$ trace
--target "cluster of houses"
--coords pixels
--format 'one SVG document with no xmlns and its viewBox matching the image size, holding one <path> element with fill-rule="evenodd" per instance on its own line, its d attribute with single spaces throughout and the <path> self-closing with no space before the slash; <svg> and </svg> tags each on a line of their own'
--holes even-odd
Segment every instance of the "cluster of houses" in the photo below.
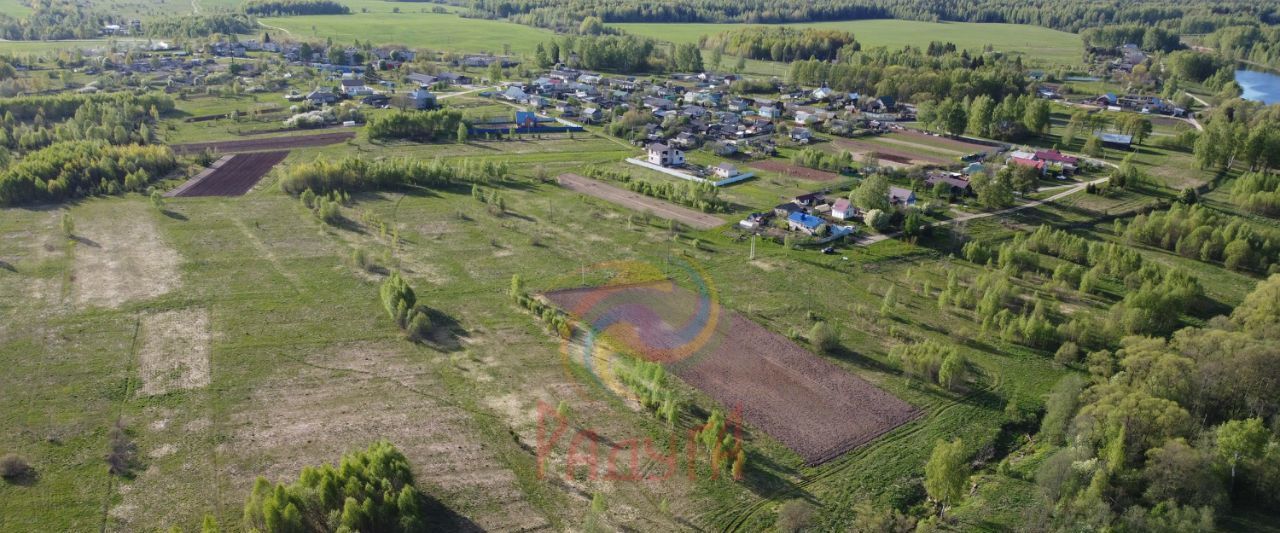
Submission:
<svg viewBox="0 0 1280 533">
<path fill-rule="evenodd" d="M 1080 162 L 1078 157 L 1068 155 L 1052 149 L 1030 151 L 1026 150 L 1016 150 L 1009 153 L 1005 163 L 1022 167 L 1033 168 L 1041 175 L 1053 174 L 1063 176 L 1073 175 L 1077 170 Z"/>
<path fill-rule="evenodd" d="M 739 228 L 754 231 L 767 229 L 775 218 L 785 220 L 789 231 L 810 235 L 817 235 L 821 233 L 824 226 L 838 235 L 840 231 L 847 233 L 851 231 L 850 223 L 863 221 L 865 214 L 846 197 L 827 197 L 828 191 L 820 191 L 796 196 L 789 201 L 775 206 L 771 211 L 752 214 L 739 222 Z M 909 189 L 890 185 L 888 195 L 889 203 L 896 209 L 904 209 L 915 206 L 917 202 L 916 194 Z"/>
<path fill-rule="evenodd" d="M 1145 114 L 1158 114 L 1181 117 L 1186 115 L 1186 110 L 1169 101 L 1157 96 L 1130 94 L 1120 95 L 1113 93 L 1106 93 L 1095 98 L 1090 102 L 1100 107 L 1113 111 L 1120 111 L 1124 110 L 1133 111 Z"/>
<path fill-rule="evenodd" d="M 707 145 L 717 155 L 728 156 L 738 153 L 774 153 L 773 134 L 786 124 L 791 141 L 807 143 L 816 127 L 839 134 L 866 128 L 877 128 L 886 122 L 911 118 L 914 110 L 890 97 L 866 98 L 858 94 L 836 91 L 828 87 L 784 92 L 779 98 L 759 98 L 735 94 L 729 89 L 738 79 L 735 75 L 701 74 L 675 74 L 664 80 L 638 79 L 634 77 L 603 75 L 560 65 L 527 82 L 508 84 L 496 97 L 537 110 L 553 107 L 561 117 L 571 117 L 588 124 L 601 122 L 611 113 L 617 117 L 630 109 L 649 113 L 655 120 L 644 127 L 642 142 L 668 144 L 685 150 Z"/>
</svg>

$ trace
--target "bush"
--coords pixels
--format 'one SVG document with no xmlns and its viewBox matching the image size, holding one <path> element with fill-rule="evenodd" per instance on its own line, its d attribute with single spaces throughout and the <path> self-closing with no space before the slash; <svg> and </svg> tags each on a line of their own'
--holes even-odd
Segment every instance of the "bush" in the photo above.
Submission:
<svg viewBox="0 0 1280 533">
<path fill-rule="evenodd" d="M 32 477 L 34 473 L 34 469 L 26 461 L 14 454 L 7 454 L 0 461 L 0 476 L 7 481 L 12 482 L 20 481 Z"/>
<path fill-rule="evenodd" d="M 430 508 L 426 497 L 415 488 L 411 467 L 406 457 L 392 444 L 382 441 L 373 444 L 365 451 L 345 455 L 338 466 L 330 464 L 304 468 L 298 480 L 288 485 L 274 485 L 263 478 L 258 478 L 245 505 L 243 516 L 245 529 L 253 531 L 374 531 L 397 532 L 422 531 L 441 524 L 427 524 Z"/>
<path fill-rule="evenodd" d="M 778 514 L 777 526 L 778 531 L 786 533 L 798 532 L 806 530 L 813 525 L 814 517 L 814 510 L 811 505 L 801 500 L 797 499 L 789 501 L 780 507 Z"/>
<path fill-rule="evenodd" d="M 808 336 L 809 341 L 820 350 L 827 353 L 831 352 L 839 347 L 839 338 L 832 329 L 824 322 L 819 322 L 814 324 Z"/>
</svg>

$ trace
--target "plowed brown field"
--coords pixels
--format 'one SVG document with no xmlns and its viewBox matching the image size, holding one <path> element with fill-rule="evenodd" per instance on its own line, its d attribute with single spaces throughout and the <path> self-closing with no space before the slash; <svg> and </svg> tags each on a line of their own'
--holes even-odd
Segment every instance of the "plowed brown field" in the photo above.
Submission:
<svg viewBox="0 0 1280 533">
<path fill-rule="evenodd" d="M 728 410 L 740 410 L 744 421 L 772 436 L 812 464 L 827 462 L 921 415 L 918 409 L 754 322 L 692 292 L 665 282 L 561 290 L 545 293 L 546 298 L 582 322 L 591 324 L 613 342 L 624 344 L 620 348 L 645 359 L 660 361 L 681 379 L 709 395 Z"/>
<path fill-rule="evenodd" d="M 209 172 L 201 174 L 169 193 L 168 196 L 181 197 L 206 196 L 240 196 L 249 191 L 263 176 L 288 155 L 289 151 L 278 151 L 235 155 L 221 162 L 221 166 Z"/>
</svg>

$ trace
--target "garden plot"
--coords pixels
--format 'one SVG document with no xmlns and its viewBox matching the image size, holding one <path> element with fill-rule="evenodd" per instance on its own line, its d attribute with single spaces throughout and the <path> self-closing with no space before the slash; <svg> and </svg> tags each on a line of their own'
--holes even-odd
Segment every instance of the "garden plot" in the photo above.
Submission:
<svg viewBox="0 0 1280 533">
<path fill-rule="evenodd" d="M 180 255 L 163 241 L 150 215 L 137 203 L 96 213 L 76 223 L 73 272 L 75 301 L 82 306 L 94 306 L 115 308 L 127 302 L 149 299 L 165 294 L 179 285 L 179 271 Z"/>
<path fill-rule="evenodd" d="M 728 410 L 741 410 L 743 420 L 782 442 L 812 465 L 829 461 L 921 415 L 920 410 L 744 317 L 712 303 L 709 312 L 697 294 L 664 282 L 552 291 L 544 296 L 585 323 L 608 317 L 614 324 L 603 334 L 620 341 L 624 349 L 648 360 L 660 361 L 684 381 L 708 394 Z M 711 315 L 699 332 L 690 326 L 695 320 Z M 671 359 L 673 352 L 683 352 L 683 358 Z"/>
<path fill-rule="evenodd" d="M 142 320 L 140 333 L 143 340 L 139 354 L 139 369 L 142 385 L 137 393 L 142 396 L 162 395 L 173 391 L 203 388 L 210 384 L 210 348 L 211 334 L 209 313 L 204 308 L 161 312 L 145 316 Z"/>
</svg>

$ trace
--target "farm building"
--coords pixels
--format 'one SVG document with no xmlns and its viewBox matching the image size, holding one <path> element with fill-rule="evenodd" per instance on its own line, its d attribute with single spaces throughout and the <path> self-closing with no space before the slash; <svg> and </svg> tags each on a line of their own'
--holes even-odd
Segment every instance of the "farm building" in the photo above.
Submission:
<svg viewBox="0 0 1280 533">
<path fill-rule="evenodd" d="M 1132 136 L 1128 135 L 1112 133 L 1104 133 L 1098 136 L 1104 145 L 1111 148 L 1124 149 L 1129 149 L 1132 143 Z"/>
</svg>

